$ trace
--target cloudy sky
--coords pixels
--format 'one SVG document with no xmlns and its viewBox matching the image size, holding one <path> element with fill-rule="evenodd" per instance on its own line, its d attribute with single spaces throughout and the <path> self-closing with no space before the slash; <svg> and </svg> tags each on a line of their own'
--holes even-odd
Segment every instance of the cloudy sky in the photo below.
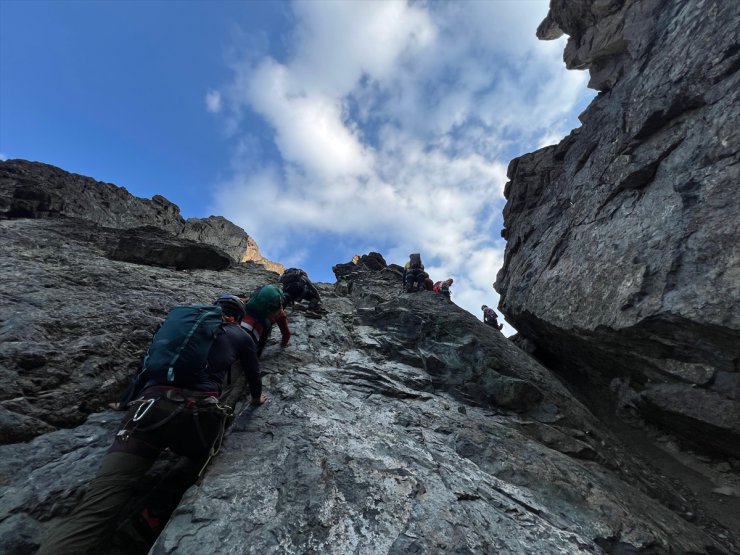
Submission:
<svg viewBox="0 0 740 555">
<path fill-rule="evenodd" d="M 547 0 L 415 1 L 363 0 L 276 2 L 249 1 L 53 2 L 1 0 L 0 5 L 0 156 L 41 161 L 122 186 L 139 197 L 162 194 L 180 206 L 185 217 L 226 216 L 255 238 L 265 255 L 288 266 L 301 266 L 317 281 L 334 281 L 330 266 L 375 249 L 390 262 L 404 264 L 410 252 L 419 252 L 433 280 L 454 277 L 453 301 L 477 315 L 483 303 L 496 307 L 498 299 L 491 285 L 501 264 L 505 243 L 500 237 L 506 168 L 511 158 L 558 141 L 578 124 L 577 116 L 592 98 L 585 73 L 566 71 L 561 58 L 565 39 L 541 43 L 533 34 L 547 12 Z"/>
</svg>

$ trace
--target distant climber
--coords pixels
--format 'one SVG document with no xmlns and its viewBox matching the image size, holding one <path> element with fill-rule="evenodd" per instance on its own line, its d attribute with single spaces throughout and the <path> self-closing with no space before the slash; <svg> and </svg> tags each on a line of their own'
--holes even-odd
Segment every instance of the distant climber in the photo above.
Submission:
<svg viewBox="0 0 740 555">
<path fill-rule="evenodd" d="M 405 265 L 403 276 L 404 289 L 406 292 L 421 291 L 425 290 L 425 280 L 428 279 L 428 274 L 424 271 L 424 267 L 419 253 L 412 253 L 409 260 Z"/>
<path fill-rule="evenodd" d="M 449 299 L 451 295 L 450 288 L 454 281 L 453 278 L 448 278 L 447 280 L 441 281 L 434 283 L 433 290 L 435 292 L 441 293 Z"/>
<path fill-rule="evenodd" d="M 287 316 L 283 310 L 285 299 L 281 288 L 275 285 L 265 285 L 259 287 L 252 293 L 243 293 L 238 296 L 245 302 L 246 314 L 241 323 L 242 328 L 248 332 L 257 345 L 257 356 L 260 357 L 271 333 L 273 324 L 277 324 L 281 334 L 281 347 L 286 347 L 292 335 L 288 325 Z"/>
<path fill-rule="evenodd" d="M 308 301 L 308 305 L 310 309 L 317 309 L 321 304 L 321 298 L 319 292 L 304 270 L 296 268 L 288 268 L 281 276 L 279 280 L 285 297 L 285 307 L 302 300 Z"/>
<path fill-rule="evenodd" d="M 497 316 L 494 310 L 486 305 L 482 305 L 481 309 L 482 309 L 484 316 L 484 323 L 495 328 L 500 331 L 503 327 L 503 324 L 499 324 L 497 320 Z"/>
<path fill-rule="evenodd" d="M 163 450 L 168 449 L 183 458 L 147 497 L 147 506 L 139 516 L 139 524 L 150 532 L 150 540 L 154 539 L 176 506 L 185 490 L 196 481 L 220 446 L 230 409 L 219 402 L 231 366 L 238 361 L 246 377 L 253 406 L 265 403 L 254 341 L 238 326 L 246 312 L 243 303 L 232 294 L 218 298 L 214 305 L 175 306 L 155 336 L 142 372 L 147 381 L 139 398 L 134 401 L 85 496 L 73 512 L 51 529 L 37 554 L 44 555 L 98 553 L 123 509 L 133 497 L 135 487 Z"/>
</svg>

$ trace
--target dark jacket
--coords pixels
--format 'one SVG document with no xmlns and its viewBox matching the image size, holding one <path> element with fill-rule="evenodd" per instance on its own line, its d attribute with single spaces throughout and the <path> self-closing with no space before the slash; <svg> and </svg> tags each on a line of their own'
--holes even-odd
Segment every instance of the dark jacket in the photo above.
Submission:
<svg viewBox="0 0 740 555">
<path fill-rule="evenodd" d="M 498 325 L 497 316 L 494 310 L 489 307 L 484 310 L 484 323 L 492 326 L 498 328 L 496 329 L 501 329 L 502 325 Z"/>
<path fill-rule="evenodd" d="M 255 342 L 250 334 L 243 329 L 238 324 L 222 323 L 223 333 L 218 335 L 210 349 L 208 357 L 208 366 L 200 375 L 198 383 L 188 389 L 195 391 L 203 391 L 212 392 L 220 396 L 227 377 L 233 364 L 239 361 L 246 378 L 253 399 L 259 398 L 262 390 L 260 371 Z M 123 404 L 129 402 L 145 389 L 161 385 L 169 386 L 171 384 L 161 384 L 149 379 L 140 389 L 134 381 L 132 390 L 124 395 Z"/>
<path fill-rule="evenodd" d="M 193 389 L 200 391 L 217 391 L 221 393 L 225 380 L 233 364 L 239 361 L 248 383 L 252 399 L 259 399 L 262 389 L 259 364 L 256 352 L 256 346 L 251 336 L 237 324 L 224 323 L 223 327 L 224 333 L 218 336 L 211 348 L 208 357 L 207 377 Z"/>
</svg>

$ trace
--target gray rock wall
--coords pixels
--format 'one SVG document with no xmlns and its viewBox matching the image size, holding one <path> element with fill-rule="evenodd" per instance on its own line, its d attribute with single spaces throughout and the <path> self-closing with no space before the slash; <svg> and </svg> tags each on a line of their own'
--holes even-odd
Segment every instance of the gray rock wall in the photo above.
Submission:
<svg viewBox="0 0 740 555">
<path fill-rule="evenodd" d="M 180 240 L 155 229 L 137 236 L 135 229 L 122 230 L 100 227 L 81 219 L 0 219 L 0 235 L 3 239 L 0 262 L 0 443 L 27 440 L 49 430 L 80 424 L 87 416 L 115 400 L 137 370 L 156 327 L 172 305 L 211 302 L 221 294 L 250 290 L 257 285 L 277 281 L 278 275 L 252 263 L 234 266 L 225 254 L 201 243 Z M 131 247 L 124 254 L 122 245 Z"/>
<path fill-rule="evenodd" d="M 570 36 L 564 55 L 567 67 L 590 70 L 590 86 L 601 92 L 580 117 L 582 124 L 559 144 L 515 159 L 509 167 L 503 235 L 508 239 L 504 265 L 495 284 L 501 295 L 501 310 L 522 335 L 538 344 L 537 356 L 565 374 L 600 390 L 630 391 L 630 406 L 644 417 L 668 427 L 711 450 L 740 455 L 740 197 L 736 191 L 740 178 L 740 72 L 740 3 L 721 0 L 555 1 L 537 33 L 542 38 L 553 38 L 565 32 Z"/>
<path fill-rule="evenodd" d="M 240 412 L 203 481 L 189 490 L 150 553 L 221 553 L 380 553 L 723 553 L 737 549 L 734 532 L 712 518 L 706 503 L 623 446 L 552 374 L 500 334 L 436 293 L 399 294 L 400 271 L 375 254 L 336 267 L 337 285 L 318 284 L 328 313 L 317 320 L 296 307 L 288 313 L 293 336 L 286 350 L 270 342 L 261 360 L 268 404 Z M 39 281 L 45 273 L 57 285 L 55 311 L 37 303 L 47 282 L 41 281 L 25 295 L 2 294 L 2 334 L 15 329 L 13 361 L 29 359 L 46 372 L 5 374 L 2 382 L 18 382 L 17 396 L 36 406 L 28 391 L 45 375 L 58 381 L 43 385 L 44 392 L 59 391 L 57 411 L 96 395 L 114 395 L 120 382 L 130 375 L 154 325 L 170 303 L 208 299 L 223 291 L 252 287 L 272 276 L 256 265 L 225 269 L 184 271 L 108 260 L 95 244 L 70 238 L 51 220 L 11 220 L 19 237 L 46 234 L 50 249 L 28 248 L 25 263 Z M 50 522 L 70 512 L 83 492 L 110 440 L 121 414 L 94 410 L 84 424 L 72 429 L 45 430 L 31 441 L 0 446 L 0 552 L 33 553 Z M 143 553 L 141 546 L 112 535 L 103 555 Z M 56 329 L 55 343 L 45 336 L 37 343 L 45 358 L 33 357 L 33 341 L 23 342 L 24 334 Z M 52 252 L 65 250 L 77 256 L 57 260 L 54 272 L 47 266 Z M 53 319 L 78 312 L 85 317 Z"/>
</svg>

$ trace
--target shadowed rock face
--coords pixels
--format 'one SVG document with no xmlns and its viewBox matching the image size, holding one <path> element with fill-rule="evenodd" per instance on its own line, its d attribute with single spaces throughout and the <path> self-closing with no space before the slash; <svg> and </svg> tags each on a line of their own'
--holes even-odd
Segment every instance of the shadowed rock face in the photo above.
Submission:
<svg viewBox="0 0 740 555">
<path fill-rule="evenodd" d="M 400 270 L 373 253 L 336 267 L 336 285 L 318 284 L 328 314 L 317 320 L 297 308 L 288 313 L 293 336 L 287 349 L 269 343 L 261 361 L 268 404 L 240 412 L 202 483 L 189 490 L 151 553 L 557 553 L 717 553 L 733 551 L 736 538 L 710 517 L 688 489 L 665 478 L 619 443 L 550 372 L 494 330 L 440 295 L 429 292 L 399 295 Z M 26 425 L 28 442 L 0 446 L 0 551 L 33 553 L 50 521 L 71 511 L 93 475 L 118 423 L 120 413 L 98 412 L 104 401 L 113 399 L 136 369 L 155 326 L 173 303 L 208 301 L 223 292 L 246 289 L 278 278 L 257 265 L 239 265 L 222 271 L 174 269 L 109 260 L 105 248 L 69 220 L 3 220 L 3 235 L 25 245 L 2 265 L 11 282 L 1 295 L 3 411 Z M 114 533 L 103 554 L 142 554 L 142 548 Z"/>
<path fill-rule="evenodd" d="M 173 267 L 178 270 L 206 269 L 223 270 L 233 265 L 233 259 L 227 254 L 214 246 L 184 239 L 175 238 L 157 228 L 147 227 L 127 230 L 120 234 L 115 245 L 109 252 L 110 259 L 148 265 L 167 267 Z"/>
<path fill-rule="evenodd" d="M 737 31 L 740 25 L 740 3 L 715 0 L 676 2 L 659 0 L 595 2 L 557 0 L 537 33 L 542 38 L 553 38 L 564 32 L 570 35 L 564 58 L 569 68 L 587 68 L 591 75 L 590 87 L 603 91 L 580 117 L 582 126 L 559 144 L 516 159 L 509 165 L 504 235 L 508 240 L 504 265 L 495 284 L 501 295 L 500 309 L 523 336 L 537 344 L 537 357 L 570 379 L 599 404 L 605 404 L 610 390 L 621 394 L 607 403 L 621 407 L 625 395 L 630 399 L 628 409 L 711 450 L 740 456 L 740 242 L 739 152 L 740 148 L 740 48 Z"/>
</svg>

